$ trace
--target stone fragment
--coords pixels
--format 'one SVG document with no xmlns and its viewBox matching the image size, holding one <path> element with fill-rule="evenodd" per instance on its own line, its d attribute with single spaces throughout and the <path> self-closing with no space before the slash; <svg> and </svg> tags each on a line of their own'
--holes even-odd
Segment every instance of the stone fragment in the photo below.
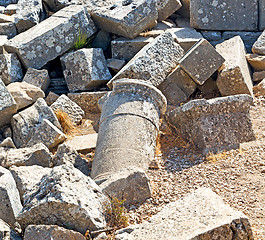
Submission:
<svg viewBox="0 0 265 240">
<path fill-rule="evenodd" d="M 177 66 L 179 59 L 183 56 L 184 52 L 180 45 L 174 42 L 172 35 L 168 31 L 156 38 L 135 55 L 136 56 L 120 70 L 120 72 L 115 75 L 107 85 L 112 89 L 112 82 L 118 79 L 124 78 L 137 79 L 141 79 L 150 82 L 155 86 L 157 86 L 162 83 L 170 72 Z"/>
<path fill-rule="evenodd" d="M 252 51 L 254 54 L 265 55 L 265 29 L 254 44 L 252 48 Z"/>
<path fill-rule="evenodd" d="M 180 0 L 156 0 L 157 9 L 158 13 L 158 20 L 159 22 L 164 20 L 168 18 L 170 16 L 176 11 L 182 7 Z"/>
<path fill-rule="evenodd" d="M 0 167 L 0 219 L 10 224 L 14 224 L 16 220 L 15 220 L 19 213 L 22 210 L 22 206 L 20 202 L 19 193 L 17 187 L 16 189 L 16 184 L 14 178 L 13 179 L 11 172 L 6 169 L 2 167 Z"/>
<path fill-rule="evenodd" d="M 111 42 L 111 34 L 109 32 L 102 30 L 100 30 L 97 34 L 95 38 L 91 44 L 91 47 L 94 48 L 102 48 L 105 52 L 109 46 Z"/>
<path fill-rule="evenodd" d="M 117 59 L 124 60 L 127 62 L 128 62 L 145 46 L 150 43 L 155 39 L 151 37 L 147 37 L 139 36 L 134 39 L 130 39 L 122 37 L 111 41 L 111 46 L 112 58 Z"/>
<path fill-rule="evenodd" d="M 44 98 L 45 96 L 44 92 L 39 88 L 33 85 L 29 84 L 25 82 L 13 82 L 15 83 L 10 83 L 7 87 L 7 89 L 10 93 L 16 102 L 17 104 L 18 110 L 19 110 L 28 106 L 34 103 L 40 98 Z"/>
<path fill-rule="evenodd" d="M 49 174 L 52 170 L 52 168 L 49 168 L 36 165 L 32 165 L 34 166 L 18 166 L 20 167 L 15 166 L 11 166 L 9 169 L 16 183 L 16 185 L 18 189 L 21 201 L 24 202 L 24 198 L 23 197 L 24 193 L 29 191 L 33 189 L 40 181 L 44 175 Z"/>
<path fill-rule="evenodd" d="M 0 143 L 0 147 L 9 148 L 16 148 L 16 146 L 15 146 L 11 137 L 8 137 L 5 139 Z"/>
<path fill-rule="evenodd" d="M 256 82 L 263 80 L 265 77 L 265 71 L 260 71 L 262 72 L 254 72 L 253 75 L 253 81 Z"/>
<path fill-rule="evenodd" d="M 207 40 L 210 41 L 218 41 L 222 39 L 222 33 L 219 31 L 201 31 L 202 36 Z"/>
<path fill-rule="evenodd" d="M 259 30 L 262 31 L 265 29 L 265 1 L 263 0 L 259 0 Z"/>
<path fill-rule="evenodd" d="M 64 76 L 68 87 L 71 92 L 90 90 L 104 84 L 108 82 L 112 77 L 107 67 L 107 63 L 103 53 L 103 50 L 99 48 L 92 48 L 90 49 L 81 49 L 77 51 L 73 52 L 61 57 L 61 61 L 64 72 Z"/>
<path fill-rule="evenodd" d="M 95 33 L 96 30 L 93 22 L 87 14 L 83 6 L 78 5 L 74 6 L 70 6 L 63 9 L 52 15 L 52 16 L 26 31 L 9 40 L 5 45 L 5 49 L 10 52 L 16 52 L 24 66 L 26 68 L 32 67 L 38 69 L 40 68 L 50 61 L 61 55 L 73 47 L 78 38 L 78 34 L 84 34 L 88 37 Z"/>
<path fill-rule="evenodd" d="M 59 110 L 65 112 L 70 117 L 71 121 L 75 124 L 80 124 L 84 115 L 84 112 L 81 107 L 71 100 L 65 95 L 62 95 L 50 106 L 53 110 L 55 112 Z"/>
<path fill-rule="evenodd" d="M 263 79 L 259 84 L 253 87 L 253 90 L 255 94 L 255 96 L 264 96 L 265 94 L 265 80 Z"/>
<path fill-rule="evenodd" d="M 176 41 L 184 50 L 186 52 L 201 39 L 204 37 L 198 32 L 194 29 L 190 28 L 173 28 L 169 30 L 168 30 L 173 36 Z"/>
<path fill-rule="evenodd" d="M 40 88 L 44 91 L 46 91 L 47 90 L 50 83 L 50 80 L 47 69 L 39 70 L 32 68 L 28 68 L 28 69 L 22 81 L 33 85 Z"/>
<path fill-rule="evenodd" d="M 261 71 L 265 71 L 265 56 L 263 56 L 256 54 L 246 54 L 246 58 L 249 64 L 250 64 L 253 69 L 253 70 L 258 72 Z"/>
<path fill-rule="evenodd" d="M 88 230 L 92 231 L 101 229 L 106 227 L 103 211 L 103 205 L 107 198 L 102 193 L 96 183 L 77 169 L 68 165 L 61 165 L 63 166 L 54 167 L 50 174 L 44 176 L 37 186 L 24 195 L 25 199 L 23 211 L 19 215 L 17 219 L 23 229 L 30 224 L 44 224 L 51 225 L 55 224 L 61 226 L 67 223 L 68 229 L 72 229 L 84 234 Z"/>
<path fill-rule="evenodd" d="M 246 0 L 240 0 L 236 1 L 232 0 L 216 1 L 212 1 L 208 0 L 204 1 L 198 0 L 190 0 L 190 18 L 191 26 L 198 29 L 209 30 L 226 30 L 241 31 L 239 30 L 248 31 L 256 31 L 258 26 L 258 0 L 254 0 L 250 2 Z M 236 8 L 236 14 L 234 13 Z"/>
<path fill-rule="evenodd" d="M 112 70 L 115 74 L 119 72 L 125 64 L 125 60 L 116 59 L 110 58 L 112 59 L 107 59 L 107 64 L 108 68 Z"/>
<path fill-rule="evenodd" d="M 0 54 L 0 76 L 3 82 L 7 85 L 13 82 L 18 82 L 22 81 L 23 77 L 23 74 L 21 65 L 19 60 L 18 59 L 16 54 Z"/>
<path fill-rule="evenodd" d="M 85 236 L 77 232 L 60 227 L 56 225 L 30 225 L 26 228 L 24 236 L 24 240 L 37 240 L 35 239 L 42 240 L 67 240 L 71 239 L 78 240 L 86 240 Z"/>
<path fill-rule="evenodd" d="M 13 131 L 13 139 L 17 147 L 25 147 L 30 140 L 32 136 L 36 133 L 36 127 L 38 127 L 38 125 L 42 123 L 43 119 L 47 119 L 48 120 L 54 125 L 61 130 L 61 127 L 55 114 L 51 108 L 47 106 L 47 105 L 44 99 L 40 98 L 32 105 L 32 106 L 20 112 L 13 116 L 11 123 Z"/>
<path fill-rule="evenodd" d="M 60 96 L 50 91 L 48 95 L 45 99 L 46 102 L 48 106 L 52 105 L 59 97 Z"/>
<path fill-rule="evenodd" d="M 208 100 L 203 99 L 197 100 L 193 100 L 183 105 L 168 113 L 167 118 L 171 125 L 179 129 L 182 137 L 188 141 L 192 141 L 195 147 L 205 153 L 212 151 L 214 152 L 220 150 L 236 148 L 241 143 L 255 140 L 255 136 L 252 129 L 252 123 L 249 114 L 250 105 L 252 104 L 253 98 L 246 94 L 240 94 L 226 97 L 216 98 Z M 238 131 L 238 129 L 244 129 L 244 131 Z"/>
<path fill-rule="evenodd" d="M 210 189 L 206 188 L 199 188 L 194 192 L 185 196 L 179 200 L 168 204 L 157 214 L 153 216 L 150 220 L 137 225 L 128 227 L 117 231 L 115 239 L 118 240 L 130 240 L 161 239 L 166 240 L 179 239 L 183 240 L 192 239 L 248 239 L 252 240 L 254 239 L 250 223 L 247 217 L 242 213 L 231 208 L 230 206 L 226 205 L 222 199 Z"/>
<path fill-rule="evenodd" d="M 214 48 L 207 40 L 203 39 L 201 39 L 180 59 L 179 64 L 181 68 L 185 70 L 194 81 L 200 85 L 202 85 L 225 61 L 224 59 Z"/>
<path fill-rule="evenodd" d="M 91 150 L 96 148 L 96 146 L 98 135 L 97 133 L 93 134 L 90 134 L 78 136 L 73 137 L 73 139 L 71 139 L 68 141 L 66 141 L 66 143 L 69 147 L 70 146 L 77 151 L 81 153 L 86 153 L 91 151 Z"/>
<path fill-rule="evenodd" d="M 155 0 L 135 0 L 125 1 L 119 0 L 114 2 L 112 1 L 105 1 L 104 6 L 93 7 L 88 10 L 92 17 L 97 27 L 106 31 L 125 37 L 131 38 L 133 39 L 146 29 L 151 28 L 155 26 L 158 15 Z"/>
<path fill-rule="evenodd" d="M 223 96 L 233 95 L 240 94 L 248 94 L 253 95 L 253 89 L 252 91 L 253 86 L 251 78 L 250 71 L 245 57 L 246 51 L 243 42 L 239 35 L 229 40 L 227 40 L 222 43 L 217 45 L 216 49 L 222 56 L 225 60 L 225 62 L 219 70 L 217 81 L 217 85 L 220 92 Z"/>
<path fill-rule="evenodd" d="M 74 93 L 70 93 L 67 95 L 69 98 L 83 109 L 85 113 L 90 113 L 88 112 L 96 113 L 100 113 L 101 110 L 99 109 L 98 104 L 98 100 L 102 97 L 108 92 L 104 91 L 99 91 L 97 92 L 90 92 Z"/>
<path fill-rule="evenodd" d="M 17 30 L 15 24 L 16 23 L 8 22 L 6 23 L 0 23 L 0 35 L 5 35 L 9 38 L 8 39 L 13 37 L 17 35 Z"/>
</svg>

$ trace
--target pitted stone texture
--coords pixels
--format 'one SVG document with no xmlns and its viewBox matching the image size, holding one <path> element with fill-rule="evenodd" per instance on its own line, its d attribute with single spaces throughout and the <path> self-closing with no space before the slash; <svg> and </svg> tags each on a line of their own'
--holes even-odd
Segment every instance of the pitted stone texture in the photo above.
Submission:
<svg viewBox="0 0 265 240">
<path fill-rule="evenodd" d="M 92 231 L 101 229 L 106 227 L 103 211 L 103 203 L 108 200 L 102 193 L 100 189 L 95 182 L 77 169 L 68 165 L 61 165 L 63 166 L 54 167 L 50 174 L 44 176 L 38 185 L 24 195 L 25 199 L 23 211 L 20 214 L 17 219 L 23 228 L 30 224 L 43 224 L 64 226 L 66 223 L 68 228 L 84 233 L 88 230 Z"/>
<path fill-rule="evenodd" d="M 22 81 L 33 85 L 40 88 L 44 91 L 46 91 L 47 90 L 50 83 L 50 79 L 48 73 L 48 71 L 44 69 L 43 70 L 39 70 L 32 68 L 28 68 L 28 69 Z"/>
<path fill-rule="evenodd" d="M 30 225 L 26 228 L 24 236 L 24 240 L 37 240 L 35 239 L 42 240 L 71 240 L 69 239 L 78 240 L 86 240 L 85 236 L 77 232 L 60 227 L 56 225 Z"/>
<path fill-rule="evenodd" d="M 176 67 L 180 58 L 184 55 L 184 51 L 179 44 L 175 43 L 172 36 L 168 31 L 156 38 L 150 43 L 137 53 L 134 58 L 121 69 L 120 72 L 115 75 L 107 85 L 112 89 L 112 82 L 118 79 L 124 78 L 137 79 L 141 79 L 149 82 L 156 86 L 162 83 L 170 72 Z"/>
<path fill-rule="evenodd" d="M 181 58 L 179 62 L 180 66 L 181 67 L 185 70 L 194 81 L 200 85 L 201 85 L 223 64 L 225 60 L 215 49 L 207 40 L 203 39 L 201 39 L 189 50 L 187 54 L 186 54 Z"/>
<path fill-rule="evenodd" d="M 249 108 L 253 101 L 252 97 L 246 94 L 240 94 L 242 95 L 237 95 L 212 99 L 208 100 L 203 99 L 199 100 L 193 100 L 169 112 L 167 116 L 169 123 L 180 131 L 182 137 L 188 141 L 192 141 L 195 147 L 205 153 L 226 149 L 231 149 L 237 147 L 241 143 L 255 140 L 255 136 L 252 128 L 252 124 L 249 113 Z M 244 131 L 239 131 L 239 129 L 244 129 Z"/>
<path fill-rule="evenodd" d="M 47 105 L 44 99 L 40 98 L 30 107 L 20 112 L 13 116 L 11 123 L 13 131 L 13 139 L 17 147 L 25 147 L 30 140 L 33 135 L 35 134 L 36 128 L 40 124 L 42 123 L 43 119 L 47 119 L 48 120 L 54 125 L 58 128 L 61 129 L 61 127 L 55 114 L 51 108 L 47 106 Z"/>
<path fill-rule="evenodd" d="M 0 154 L 0 165 L 6 168 L 8 168 L 12 166 L 28 166 L 37 165 L 45 167 L 50 167 L 51 165 L 52 156 L 47 147 L 41 143 L 35 145 L 31 147 L 22 148 L 14 149 L 6 149 L 5 151 L 1 151 Z"/>
<path fill-rule="evenodd" d="M 254 44 L 252 48 L 252 52 L 256 54 L 263 55 L 265 55 L 265 29 L 260 36 Z"/>
<path fill-rule="evenodd" d="M 15 181 L 10 172 L 10 171 L 2 167 L 0 167 L 0 219 L 1 219 L 6 222 L 12 224 L 14 224 L 15 220 L 19 213 L 22 209 L 22 206 L 20 202 L 19 194 Z"/>
<path fill-rule="evenodd" d="M 7 85 L 13 82 L 18 82 L 22 81 L 23 77 L 22 67 L 21 66 L 20 62 L 17 57 L 17 55 L 13 53 L 14 54 L 0 54 L 0 76 L 3 82 Z"/>
<path fill-rule="evenodd" d="M 201 239 L 199 240 L 216 239 L 245 239 L 253 240 L 254 238 L 248 218 L 242 213 L 233 209 L 229 206 L 225 204 L 223 200 L 210 189 L 206 188 L 199 188 L 194 192 L 185 196 L 181 199 L 167 205 L 156 215 L 155 215 L 147 222 L 119 230 L 116 234 L 115 240 L 143 240 L 147 239 L 158 240 L 170 240 L 175 239 L 182 240 Z"/>
<path fill-rule="evenodd" d="M 15 24 L 15 23 L 10 22 L 8 23 L 0 23 L 0 35 L 6 35 L 9 39 L 17 35 L 17 30 Z"/>
<path fill-rule="evenodd" d="M 39 88 L 33 85 L 23 82 L 16 82 L 9 84 L 7 87 L 8 90 L 16 102 L 17 104 L 18 110 L 19 110 L 28 106 L 34 103 L 40 98 L 44 98 L 45 96 L 44 92 Z"/>
<path fill-rule="evenodd" d="M 155 26 L 158 15 L 156 5 L 156 0 L 132 0 L 128 1 L 120 0 L 116 1 L 108 0 L 110 1 L 105 1 L 104 6 L 93 7 L 87 8 L 92 17 L 97 27 L 120 36 L 131 38 L 135 38 L 137 36 L 146 29 L 151 28 Z"/>
<path fill-rule="evenodd" d="M 158 21 L 162 21 L 166 19 L 170 16 L 176 11 L 182 7 L 180 0 L 156 0 L 158 15 Z"/>
<path fill-rule="evenodd" d="M 260 71 L 265 71 L 265 56 L 263 56 L 256 54 L 248 54 L 247 53 L 246 58 L 248 62 L 254 70 L 255 71 L 259 72 Z"/>
<path fill-rule="evenodd" d="M 220 1 L 216 0 L 190 0 L 190 18 L 191 27 L 199 29 L 208 30 L 238 30 L 249 31 L 253 31 L 257 30 L 258 24 L 258 0 L 249 1 L 247 0 L 224 0 Z"/>
<path fill-rule="evenodd" d="M 36 165 L 32 165 L 34 166 L 18 166 L 20 167 L 14 166 L 10 167 L 9 169 L 16 183 L 20 196 L 21 201 L 24 202 L 24 198 L 23 197 L 24 193 L 29 191 L 40 182 L 41 178 L 45 175 L 50 173 L 52 170 L 52 168 L 43 167 Z"/>
<path fill-rule="evenodd" d="M 71 120 L 74 124 L 80 124 L 84 115 L 84 112 L 81 107 L 71 100 L 65 95 L 61 95 L 50 107 L 52 108 L 55 113 L 57 111 L 55 110 L 60 110 L 66 113 L 67 113 Z"/>
<path fill-rule="evenodd" d="M 10 124 L 11 119 L 13 115 L 17 112 L 17 105 L 14 99 L 7 89 L 5 85 L 0 78 L 0 116 L 1 114 L 0 121 L 0 127 L 1 127 L 7 124 Z"/>
<path fill-rule="evenodd" d="M 104 84 L 109 81 L 112 77 L 107 67 L 107 63 L 103 53 L 103 50 L 99 48 L 92 48 L 90 49 L 81 49 L 72 53 L 70 53 L 62 57 L 61 56 L 61 61 L 64 72 L 64 75 L 70 92 L 89 90 Z"/>
<path fill-rule="evenodd" d="M 253 95 L 253 89 L 252 91 L 253 86 L 249 68 L 245 57 L 246 51 L 242 39 L 238 36 L 228 40 L 227 40 L 222 43 L 217 45 L 216 49 L 220 55 L 221 54 L 225 60 L 224 64 L 219 70 L 217 81 L 217 85 L 220 92 L 223 96 L 241 94 L 248 94 Z"/>
<path fill-rule="evenodd" d="M 88 37 L 92 36 L 96 30 L 93 22 L 82 6 L 78 5 L 74 6 L 70 6 L 63 9 L 52 15 L 52 16 L 26 31 L 9 40 L 5 45 L 5 49 L 9 52 L 16 52 L 24 66 L 26 68 L 32 67 L 38 69 L 45 65 L 48 62 L 63 54 L 65 52 L 72 48 L 77 40 L 80 33 L 84 34 Z"/>
<path fill-rule="evenodd" d="M 155 39 L 151 37 L 145 37 L 139 36 L 134 39 L 130 39 L 122 37 L 111 41 L 111 46 L 112 58 L 116 59 L 115 58 L 124 60 L 127 62 L 128 62 L 145 46 L 150 43 Z"/>
</svg>

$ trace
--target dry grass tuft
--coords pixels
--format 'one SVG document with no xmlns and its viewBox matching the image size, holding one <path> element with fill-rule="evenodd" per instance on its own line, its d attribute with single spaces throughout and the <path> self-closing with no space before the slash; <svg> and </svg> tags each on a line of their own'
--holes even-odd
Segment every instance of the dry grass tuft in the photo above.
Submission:
<svg viewBox="0 0 265 240">
<path fill-rule="evenodd" d="M 228 154 L 225 150 L 224 152 L 220 152 L 215 154 L 213 152 L 209 152 L 206 157 L 206 160 L 211 163 L 215 163 L 220 160 L 222 159 L 226 159 L 228 156 Z"/>
<path fill-rule="evenodd" d="M 64 133 L 66 134 L 70 134 L 76 132 L 77 130 L 75 126 L 70 118 L 68 114 L 63 111 L 59 109 L 57 109 L 56 108 L 55 113 L 62 128 Z"/>
</svg>

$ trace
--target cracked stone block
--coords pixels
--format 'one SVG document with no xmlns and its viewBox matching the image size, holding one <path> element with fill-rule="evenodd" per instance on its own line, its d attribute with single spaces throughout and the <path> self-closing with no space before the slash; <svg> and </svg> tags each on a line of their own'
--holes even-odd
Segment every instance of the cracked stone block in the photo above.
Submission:
<svg viewBox="0 0 265 240">
<path fill-rule="evenodd" d="M 16 53 L 26 69 L 30 67 L 38 69 L 42 67 L 48 62 L 61 55 L 73 47 L 77 40 L 79 35 L 82 34 L 86 35 L 88 38 L 96 32 L 96 29 L 93 22 L 82 5 L 73 5 L 65 8 L 57 12 L 47 19 L 26 31 L 9 40 L 4 46 L 7 51 Z"/>
<path fill-rule="evenodd" d="M 0 35 L 5 35 L 9 38 L 8 39 L 12 38 L 17 35 L 17 30 L 15 24 L 16 23 L 8 22 L 6 23 L 0 23 Z"/>
<path fill-rule="evenodd" d="M 239 30 L 248 31 L 256 31 L 258 26 L 258 0 L 248 1 L 250 0 L 225 0 L 221 1 L 215 0 L 203 0 L 205 1 L 197 0 L 190 0 L 190 19 L 191 27 L 199 29 L 208 30 L 226 30 L 241 31 Z"/>
<path fill-rule="evenodd" d="M 1 114 L 0 123 L 0 127 L 4 126 L 5 125 L 10 124 L 11 119 L 14 114 L 16 114 L 17 110 L 17 105 L 14 99 L 7 89 L 5 85 L 0 78 L 0 116 Z"/>
<path fill-rule="evenodd" d="M 249 110 L 254 98 L 247 94 L 239 94 L 241 95 L 236 95 L 225 97 L 216 98 L 208 100 L 203 99 L 197 100 L 193 100 L 173 110 L 167 114 L 167 118 L 171 125 L 178 129 L 182 137 L 188 141 L 192 141 L 196 149 L 200 150 L 207 154 L 210 151 L 216 151 L 237 148 L 240 143 L 247 142 L 255 140 L 255 135 L 252 129 L 252 124 L 249 113 Z M 238 129 L 244 129 L 244 131 L 238 131 Z"/>
<path fill-rule="evenodd" d="M 156 5 L 156 0 L 119 0 L 117 1 L 107 1 L 101 6 L 95 6 L 88 9 L 97 27 L 106 31 L 116 34 L 120 36 L 131 38 L 133 39 L 146 29 L 151 28 L 155 26 L 158 15 Z"/>
<path fill-rule="evenodd" d="M 201 39 L 180 59 L 179 64 L 181 68 L 185 70 L 194 81 L 200 85 L 201 85 L 223 64 L 225 60 L 215 49 L 207 40 L 203 39 Z"/>
<path fill-rule="evenodd" d="M 3 82 L 7 85 L 13 82 L 21 82 L 23 78 L 22 66 L 16 54 L 12 53 L 10 54 L 0 54 L 0 76 Z"/>
<path fill-rule="evenodd" d="M 112 82 L 118 79 L 125 78 L 135 79 L 139 79 L 147 81 L 151 83 L 155 86 L 157 86 L 163 82 L 166 78 L 169 73 L 176 67 L 178 63 L 180 58 L 184 55 L 184 51 L 179 44 L 175 43 L 173 36 L 168 32 L 164 33 L 156 38 L 150 43 L 143 48 L 115 75 L 107 85 L 112 89 Z"/>
<path fill-rule="evenodd" d="M 149 220 L 137 225 L 132 225 L 126 228 L 118 230 L 115 236 L 115 240 L 134 240 L 157 239 L 169 240 L 176 239 L 241 239 L 245 239 L 254 240 L 253 234 L 249 220 L 243 213 L 233 209 L 228 205 L 226 205 L 222 199 L 209 188 L 200 188 L 192 193 L 186 195 L 178 201 L 170 203 L 163 207 L 161 211 Z"/>
<path fill-rule="evenodd" d="M 254 54 L 265 55 L 265 29 L 254 44 L 252 48 L 252 51 Z"/>
<path fill-rule="evenodd" d="M 102 49 L 98 48 L 91 48 L 89 49 L 81 49 L 77 51 L 67 54 L 61 57 L 61 61 L 66 82 L 70 92 L 82 91 L 86 90 L 90 90 L 101 85 L 103 85 L 109 81 L 112 77 L 108 69 L 106 60 Z"/>
<path fill-rule="evenodd" d="M 157 9 L 158 13 L 158 21 L 160 22 L 166 19 L 170 16 L 176 11 L 182 7 L 180 0 L 156 0 Z"/>
<path fill-rule="evenodd" d="M 218 70 L 219 72 L 217 80 L 217 85 L 220 92 L 223 96 L 233 95 L 240 94 L 248 94 L 253 95 L 253 85 L 250 72 L 246 58 L 245 59 L 246 51 L 242 39 L 238 36 L 228 40 L 227 40 L 222 43 L 217 45 L 216 48 L 217 52 L 222 55 L 225 61 L 222 67 Z"/>
</svg>

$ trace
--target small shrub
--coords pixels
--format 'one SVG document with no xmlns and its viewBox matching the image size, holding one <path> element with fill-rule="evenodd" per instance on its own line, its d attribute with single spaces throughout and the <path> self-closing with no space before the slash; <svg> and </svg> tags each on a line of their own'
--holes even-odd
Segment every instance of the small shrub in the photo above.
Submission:
<svg viewBox="0 0 265 240">
<path fill-rule="evenodd" d="M 76 129 L 73 123 L 68 114 L 63 111 L 59 109 L 57 109 L 56 108 L 55 113 L 62 128 L 64 133 L 67 134 L 69 134 L 75 131 Z"/>
<path fill-rule="evenodd" d="M 76 36 L 76 40 L 73 47 L 71 47 L 75 50 L 78 50 L 85 47 L 91 47 L 90 45 L 92 41 L 93 41 L 95 36 L 92 36 L 88 38 L 87 34 L 80 31 L 79 32 L 78 36 Z"/>
</svg>

